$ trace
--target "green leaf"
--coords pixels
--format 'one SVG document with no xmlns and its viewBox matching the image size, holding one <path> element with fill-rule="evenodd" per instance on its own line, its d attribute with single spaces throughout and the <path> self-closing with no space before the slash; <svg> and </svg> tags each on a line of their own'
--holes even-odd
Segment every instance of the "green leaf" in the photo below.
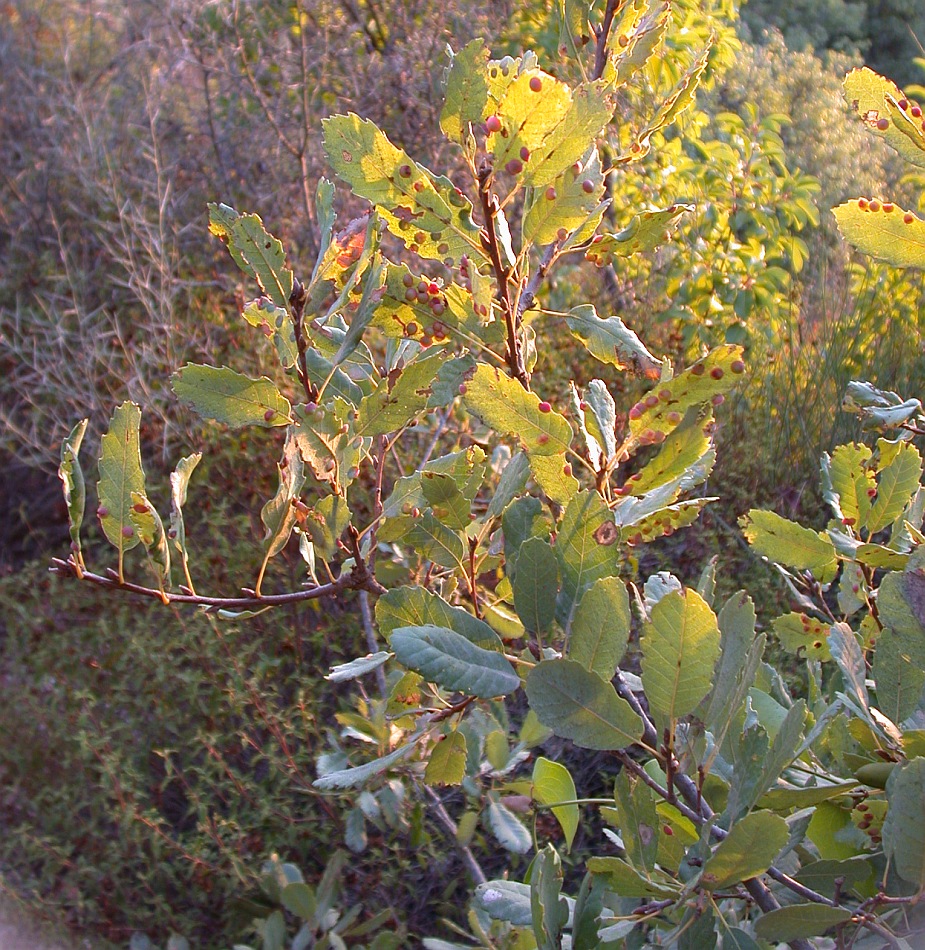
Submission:
<svg viewBox="0 0 925 950">
<path fill-rule="evenodd" d="M 531 496 L 521 496 L 505 508 L 502 520 L 502 530 L 504 541 L 505 572 L 510 576 L 516 574 L 516 563 L 520 548 L 527 539 L 535 537 L 544 539 L 549 537 L 552 527 L 540 500 Z"/>
<path fill-rule="evenodd" d="M 774 562 L 799 570 L 809 570 L 823 584 L 834 577 L 838 567 L 834 547 L 828 535 L 802 526 L 770 511 L 752 509 L 739 521 L 746 538 L 756 553 Z"/>
<path fill-rule="evenodd" d="M 378 651 L 342 664 L 335 665 L 324 678 L 330 682 L 336 683 L 354 680 L 379 668 L 393 655 L 387 651 Z"/>
<path fill-rule="evenodd" d="M 617 543 L 619 533 L 607 505 L 596 491 L 583 491 L 574 496 L 566 509 L 558 528 L 555 550 L 559 565 L 562 588 L 558 597 L 557 616 L 566 628 L 585 590 L 596 581 L 617 574 L 620 561 L 620 549 Z"/>
<path fill-rule="evenodd" d="M 896 448 L 896 455 L 879 473 L 877 496 L 872 505 L 867 521 L 868 530 L 872 534 L 891 524 L 903 511 L 909 503 L 914 492 L 918 490 L 922 472 L 922 460 L 917 449 L 911 443 L 901 443 Z M 886 442 L 881 440 L 881 449 Z"/>
<path fill-rule="evenodd" d="M 407 365 L 399 372 L 394 371 L 380 383 L 377 389 L 362 400 L 358 409 L 355 425 L 355 434 L 363 437 L 391 433 L 404 426 L 419 412 L 425 409 L 432 391 L 431 386 L 441 361 L 439 353 L 429 356 L 421 357 Z"/>
<path fill-rule="evenodd" d="M 495 518 L 501 515 L 516 497 L 523 491 L 529 476 L 529 461 L 525 453 L 519 452 L 513 455 L 504 467 L 498 484 L 492 495 L 487 512 L 487 518 Z"/>
<path fill-rule="evenodd" d="M 538 950 L 558 950 L 562 946 L 561 935 L 569 920 L 569 907 L 567 901 L 560 895 L 564 876 L 559 855 L 550 843 L 538 853 L 531 868 L 531 905 L 533 932 L 536 938 Z"/>
<path fill-rule="evenodd" d="M 559 584 L 556 556 L 548 543 L 540 538 L 530 538 L 521 545 L 518 555 L 516 572 L 513 582 L 514 606 L 526 630 L 536 633 L 544 633 L 550 629 L 554 618 Z"/>
<path fill-rule="evenodd" d="M 661 824 L 656 809 L 654 794 L 642 780 L 632 777 L 623 769 L 617 776 L 614 783 L 614 798 L 619 828 L 621 833 L 627 858 L 637 871 L 649 879 L 655 870 Z"/>
<path fill-rule="evenodd" d="M 887 782 L 887 795 L 889 807 L 883 828 L 883 838 L 884 850 L 894 863 L 897 873 L 920 891 L 925 887 L 925 758 L 917 757 L 894 769 Z"/>
<path fill-rule="evenodd" d="M 574 60 L 578 60 L 580 52 L 591 37 L 592 31 L 588 21 L 589 5 L 581 0 L 556 0 L 556 10 L 559 27 L 558 47 L 561 54 L 565 55 Z"/>
<path fill-rule="evenodd" d="M 897 267 L 912 268 L 925 268 L 925 221 L 913 212 L 905 210 L 888 202 L 882 203 L 875 199 L 860 199 L 845 202 L 832 209 L 840 231 L 847 242 L 863 253 Z"/>
<path fill-rule="evenodd" d="M 140 452 L 139 430 L 141 411 L 137 404 L 125 401 L 114 410 L 107 433 L 101 439 L 101 454 L 98 465 L 99 479 L 97 488 L 99 503 L 98 515 L 102 529 L 107 539 L 117 548 L 119 556 L 119 575 L 121 580 L 124 553 L 137 545 L 140 541 L 130 519 L 133 492 L 143 493 L 145 489 Z"/>
<path fill-rule="evenodd" d="M 754 924 L 756 933 L 761 939 L 777 943 L 821 935 L 834 926 L 851 920 L 853 912 L 848 909 L 815 903 L 795 904 L 765 913 Z"/>
<path fill-rule="evenodd" d="M 795 808 L 809 807 L 842 795 L 856 787 L 858 783 L 854 781 L 850 781 L 828 785 L 819 785 L 804 787 L 788 787 L 780 785 L 769 790 L 761 797 L 758 803 L 761 807 L 779 811 Z"/>
<path fill-rule="evenodd" d="M 730 391 L 744 371 L 741 347 L 727 344 L 711 350 L 707 356 L 669 381 L 660 382 L 658 388 L 632 407 L 629 414 L 629 427 L 632 438 L 643 443 L 660 441 L 660 435 L 668 435 L 682 422 L 688 409 L 708 402 L 715 396 Z"/>
<path fill-rule="evenodd" d="M 437 742 L 430 754 L 424 777 L 425 783 L 429 785 L 459 785 L 464 777 L 467 757 L 467 746 L 465 736 L 460 732 L 451 732 Z"/>
<path fill-rule="evenodd" d="M 578 796 L 572 776 L 566 767 L 559 763 L 540 756 L 535 760 L 532 778 L 532 797 L 537 803 L 547 807 L 552 806 L 552 811 L 562 829 L 566 843 L 566 848 L 570 850 L 579 824 L 580 814 L 576 800 Z"/>
<path fill-rule="evenodd" d="M 550 660 L 539 663 L 528 675 L 526 689 L 529 702 L 539 721 L 561 737 L 569 739 L 584 748 L 607 750 L 621 749 L 638 741 L 642 734 L 642 722 L 626 701 L 617 695 L 612 685 L 572 660 Z"/>
<path fill-rule="evenodd" d="M 523 69 L 508 85 L 496 106 L 496 113 L 501 123 L 501 130 L 487 137 L 486 148 L 493 154 L 495 170 L 503 169 L 512 161 L 516 161 L 521 170 L 511 172 L 525 185 L 539 188 L 548 185 L 564 170 L 582 158 L 612 114 L 612 106 L 601 83 L 590 83 L 579 86 L 573 93 L 569 86 L 536 68 Z M 524 148 L 529 158 L 521 161 Z"/>
<path fill-rule="evenodd" d="M 798 700 L 787 712 L 769 746 L 764 731 L 757 726 L 748 731 L 756 734 L 757 742 L 755 747 L 761 751 L 756 761 L 744 755 L 741 765 L 737 763 L 728 799 L 726 812 L 732 822 L 750 810 L 793 761 L 803 740 L 803 726 L 806 714 L 805 700 Z M 746 738 L 744 752 L 749 752 L 748 742 Z"/>
<path fill-rule="evenodd" d="M 291 882 L 284 887 L 280 894 L 280 900 L 287 910 L 304 920 L 310 920 L 313 916 L 317 907 L 314 890 L 303 882 Z"/>
<path fill-rule="evenodd" d="M 631 617 L 629 600 L 624 582 L 618 577 L 607 577 L 596 580 L 582 595 L 572 620 L 568 648 L 568 657 L 608 682 L 612 677 L 626 649 L 631 629 Z"/>
<path fill-rule="evenodd" d="M 297 511 L 291 502 L 299 496 L 305 481 L 304 465 L 297 441 L 290 430 L 285 443 L 281 462 L 277 464 L 278 478 L 279 485 L 274 497 L 267 502 L 261 511 L 261 520 L 265 528 L 264 540 L 265 552 L 264 564 L 277 554 L 285 547 L 297 519 Z"/>
<path fill-rule="evenodd" d="M 295 365 L 298 358 L 298 351 L 292 319 L 287 308 L 278 306 L 265 296 L 250 301 L 242 311 L 242 316 L 247 323 L 263 332 L 273 343 L 282 366 L 288 369 Z"/>
<path fill-rule="evenodd" d="M 871 672 L 876 684 L 877 708 L 893 722 L 898 725 L 911 716 L 918 707 L 925 688 L 925 669 L 922 664 L 925 651 L 925 643 L 920 640 L 910 649 L 908 639 L 889 629 L 884 629 L 876 644 L 876 649 Z"/>
<path fill-rule="evenodd" d="M 487 810 L 487 817 L 491 830 L 500 844 L 508 851 L 518 854 L 526 854 L 532 847 L 532 838 L 530 832 L 512 811 L 499 802 L 490 800 Z"/>
<path fill-rule="evenodd" d="M 571 466 L 564 453 L 556 455 L 543 455 L 530 452 L 528 455 L 530 467 L 535 481 L 538 486 L 551 501 L 561 506 L 567 505 L 578 491 L 580 485 L 577 479 L 573 476 Z"/>
<path fill-rule="evenodd" d="M 627 485 L 633 495 L 640 496 L 682 477 L 697 465 L 702 464 L 713 448 L 711 433 L 714 425 L 712 411 L 698 407 L 689 409 L 685 414 L 682 422 L 665 440 L 658 454 L 639 471 L 628 480 Z"/>
<path fill-rule="evenodd" d="M 639 898 L 670 899 L 678 896 L 678 889 L 667 875 L 662 876 L 656 872 L 651 877 L 643 874 L 620 858 L 608 856 L 590 858 L 587 864 L 588 870 L 596 875 L 606 875 L 608 888 L 621 898 Z"/>
<path fill-rule="evenodd" d="M 293 274 L 285 266 L 285 254 L 281 243 L 264 229 L 262 219 L 256 214 L 240 214 L 228 205 L 209 203 L 210 231 L 226 245 L 239 268 L 257 281 L 264 293 L 280 308 L 287 308 L 293 285 Z"/>
<path fill-rule="evenodd" d="M 592 379 L 583 394 L 583 398 L 579 403 L 577 415 L 582 419 L 588 432 L 599 444 L 607 460 L 612 459 L 616 452 L 616 406 L 614 400 L 603 381 L 599 379 Z"/>
<path fill-rule="evenodd" d="M 349 114 L 332 116 L 324 120 L 324 147 L 330 162 L 339 177 L 349 184 L 355 194 L 373 203 L 390 231 L 421 257 L 457 263 L 464 253 L 481 260 L 486 256 L 479 239 L 479 229 L 472 219 L 472 205 L 447 177 L 435 175 L 423 166 L 416 163 L 401 149 L 393 145 L 373 123 Z"/>
<path fill-rule="evenodd" d="M 450 475 L 432 471 L 423 471 L 419 477 L 423 496 L 431 507 L 436 518 L 451 529 L 460 530 L 468 526 L 470 521 L 471 504 L 463 494 L 454 478 Z"/>
<path fill-rule="evenodd" d="M 192 588 L 188 567 L 188 555 L 186 543 L 185 525 L 182 508 L 186 504 L 189 481 L 193 472 L 201 460 L 203 453 L 195 453 L 181 459 L 170 476 L 171 494 L 171 504 L 170 527 L 168 536 L 172 539 L 175 549 L 179 553 L 181 566 L 183 570 L 187 585 Z"/>
<path fill-rule="evenodd" d="M 874 867 L 866 856 L 843 860 L 820 860 L 804 865 L 795 876 L 799 882 L 828 896 L 834 895 L 837 886 L 840 892 L 854 890 L 865 885 L 873 877 Z"/>
<path fill-rule="evenodd" d="M 670 239 L 670 231 L 676 227 L 682 215 L 694 211 L 694 205 L 674 204 L 665 209 L 642 212 L 633 216 L 629 224 L 619 232 L 598 234 L 592 240 L 591 245 L 585 254 L 587 260 L 599 267 L 610 265 L 619 266 L 619 260 L 640 253 L 648 253 Z"/>
<path fill-rule="evenodd" d="M 89 420 L 85 418 L 75 425 L 67 437 L 62 443 L 60 463 L 57 474 L 63 485 L 64 497 L 68 512 L 69 529 L 72 546 L 78 559 L 82 558 L 80 544 L 80 530 L 85 512 L 86 496 L 86 485 L 78 457 L 79 452 Z"/>
<path fill-rule="evenodd" d="M 713 669 L 720 650 L 720 634 L 715 615 L 699 594 L 690 589 L 684 592 L 672 592 L 663 597 L 652 609 L 650 622 L 645 625 L 642 640 L 642 678 L 652 713 L 666 723 L 693 712 L 711 688 Z"/>
<path fill-rule="evenodd" d="M 412 526 L 406 535 L 405 539 L 421 557 L 430 560 L 443 567 L 454 569 L 462 569 L 466 551 L 462 534 L 449 528 L 437 519 L 431 510 L 427 509 L 412 521 Z"/>
<path fill-rule="evenodd" d="M 661 362 L 651 355 L 635 333 L 631 330 L 616 316 L 605 318 L 598 317 L 594 305 L 585 304 L 572 309 L 565 319 L 574 337 L 582 341 L 592 355 L 600 361 L 614 366 L 620 370 L 632 368 L 653 379 L 657 379 L 661 371 Z"/>
<path fill-rule="evenodd" d="M 597 148 L 592 148 L 579 165 L 569 167 L 547 187 L 534 189 L 528 195 L 522 229 L 523 246 L 531 244 L 548 245 L 557 240 L 564 243 L 568 237 L 586 226 L 589 221 L 599 220 L 607 206 L 608 202 L 601 201 L 604 195 L 604 177 Z"/>
<path fill-rule="evenodd" d="M 720 611 L 717 621 L 721 636 L 721 654 L 713 675 L 713 687 L 704 721 L 708 729 L 714 731 L 713 726 L 720 725 L 716 720 L 716 713 L 723 707 L 734 690 L 742 672 L 746 668 L 749 650 L 755 640 L 756 613 L 754 603 L 744 590 L 736 593 L 727 600 Z"/>
<path fill-rule="evenodd" d="M 493 880 L 476 886 L 474 905 L 494 920 L 506 921 L 516 927 L 532 927 L 532 915 L 530 886 L 519 882 L 504 880 Z M 569 909 L 573 907 L 574 901 L 567 899 Z"/>
<path fill-rule="evenodd" d="M 351 514 L 345 498 L 341 495 L 328 495 L 321 498 L 314 507 L 300 506 L 296 515 L 301 531 L 309 536 L 318 556 L 326 561 L 331 561 L 337 550 L 337 542 L 350 522 Z"/>
<path fill-rule="evenodd" d="M 313 787 L 324 791 L 362 786 L 369 780 L 387 771 L 394 765 L 410 755 L 421 737 L 419 736 L 407 744 L 400 746 L 391 753 L 360 766 L 328 773 L 320 777 L 313 782 Z"/>
<path fill-rule="evenodd" d="M 497 431 L 519 438 L 526 450 L 532 455 L 559 455 L 566 452 L 571 442 L 572 431 L 568 422 L 557 412 L 540 410 L 541 401 L 537 395 L 524 389 L 518 382 L 495 367 L 479 363 L 463 394 L 463 402 L 468 409 Z"/>
<path fill-rule="evenodd" d="M 858 529 L 865 526 L 871 503 L 871 496 L 876 487 L 873 473 L 869 470 L 868 465 L 872 452 L 871 447 L 861 444 L 851 443 L 838 446 L 833 452 L 831 458 L 824 456 L 824 467 L 835 495 L 835 499 L 826 499 L 837 503 L 835 514 L 844 520 L 845 524 Z"/>
<path fill-rule="evenodd" d="M 866 711 L 869 707 L 869 699 L 866 687 L 866 661 L 855 634 L 846 623 L 836 623 L 829 628 L 828 641 L 831 654 L 841 670 L 846 692 L 853 699 Z"/>
<path fill-rule="evenodd" d="M 293 413 L 295 420 L 291 430 L 302 457 L 318 480 L 331 484 L 342 495 L 355 476 L 364 442 L 356 440 L 350 424 L 353 420 L 354 408 L 343 400 L 336 399 L 331 403 L 310 410 L 304 405 L 294 407 Z"/>
<path fill-rule="evenodd" d="M 772 629 L 784 650 L 796 656 L 824 661 L 829 661 L 832 657 L 829 649 L 828 640 L 829 625 L 800 612 L 792 612 L 775 619 L 772 623 Z"/>
<path fill-rule="evenodd" d="M 258 425 L 265 427 L 285 426 L 291 422 L 291 405 L 268 378 L 253 379 L 229 369 L 188 363 L 171 376 L 172 387 L 178 398 L 188 403 L 202 416 L 235 427 Z"/>
<path fill-rule="evenodd" d="M 471 40 L 458 54 L 450 53 L 451 59 L 446 78 L 445 102 L 440 117 L 440 126 L 446 137 L 460 145 L 465 144 L 470 124 L 479 122 L 485 115 L 489 92 L 487 76 L 489 53 L 482 38 Z"/>
<path fill-rule="evenodd" d="M 732 825 L 729 836 L 721 842 L 702 868 L 701 883 L 710 890 L 719 890 L 761 874 L 770 867 L 778 853 L 787 842 L 789 835 L 788 823 L 779 816 L 767 811 L 758 811 L 747 815 Z"/>
<path fill-rule="evenodd" d="M 892 81 L 865 67 L 851 70 L 846 76 L 844 82 L 845 98 L 863 120 L 871 133 L 883 139 L 906 160 L 921 167 L 925 167 L 925 155 L 920 146 L 903 131 L 901 124 L 895 120 L 901 119 L 900 110 L 891 106 L 888 97 L 897 102 L 905 97 L 900 89 Z M 886 129 L 879 129 L 878 120 L 884 117 L 891 120 Z"/>
<path fill-rule="evenodd" d="M 146 552 L 149 562 L 156 577 L 161 591 L 170 586 L 170 555 L 166 532 L 159 514 L 143 492 L 132 491 L 131 496 L 132 504 L 129 514 L 132 525 Z"/>
<path fill-rule="evenodd" d="M 488 649 L 502 650 L 501 640 L 489 625 L 462 608 L 452 606 L 436 594 L 422 587 L 396 587 L 380 597 L 376 604 L 375 613 L 381 635 L 388 639 L 396 628 L 406 626 L 434 626 L 448 628 L 478 646 Z"/>
<path fill-rule="evenodd" d="M 399 627 L 392 632 L 389 644 L 399 661 L 445 689 L 483 698 L 502 696 L 515 691 L 521 685 L 519 677 L 508 662 L 500 653 L 482 649 L 451 629 L 428 625 Z"/>
</svg>

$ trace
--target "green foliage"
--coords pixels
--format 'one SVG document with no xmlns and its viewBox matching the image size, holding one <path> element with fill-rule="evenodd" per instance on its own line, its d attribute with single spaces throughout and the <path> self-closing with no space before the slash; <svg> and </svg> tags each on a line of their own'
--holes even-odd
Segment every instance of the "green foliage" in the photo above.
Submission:
<svg viewBox="0 0 925 950">
<path fill-rule="evenodd" d="M 229 598 L 193 593 L 181 510 L 195 456 L 182 460 L 173 480 L 171 534 L 147 498 L 139 451 L 140 410 L 120 405 L 104 438 L 99 492 L 104 534 L 118 552 L 119 573 L 93 573 L 76 551 L 55 570 L 114 592 L 121 589 L 237 619 L 358 595 L 364 614 L 368 654 L 332 666 L 329 682 L 360 681 L 355 710 L 339 710 L 315 756 L 316 780 L 300 789 L 327 811 L 331 792 L 344 797 L 343 843 L 358 856 L 370 849 L 368 826 L 407 833 L 413 849 L 432 840 L 428 801 L 478 883 L 467 922 L 482 946 L 573 947 L 742 944 L 849 933 L 901 934 L 923 879 L 922 742 L 910 741 L 923 701 L 917 647 L 922 628 L 918 547 L 922 523 L 921 456 L 905 437 L 833 454 L 824 491 L 836 518 L 821 532 L 757 508 L 743 524 L 755 552 L 774 562 L 802 608 L 773 625 L 800 655 L 802 629 L 828 644 L 805 661 L 806 697 L 797 697 L 763 658 L 753 605 L 741 592 L 714 611 L 714 572 L 695 591 L 664 571 L 633 587 L 634 618 L 626 580 L 643 544 L 693 523 L 711 496 L 687 497 L 707 480 L 714 462 L 712 413 L 746 370 L 741 345 L 727 339 L 676 373 L 670 358 L 656 358 L 622 319 L 581 303 L 564 318 L 589 355 L 619 371 L 638 370 L 651 390 L 618 400 L 601 379 L 558 410 L 535 392 L 554 349 L 534 328 L 532 314 L 563 315 L 544 306 L 547 275 L 573 251 L 631 281 L 648 266 L 637 263 L 692 206 L 672 201 L 665 211 L 637 211 L 625 170 L 615 176 L 611 206 L 604 207 L 600 153 L 606 142 L 615 169 L 645 160 L 702 164 L 712 148 L 691 157 L 667 129 L 690 108 L 712 58 L 713 39 L 688 52 L 644 114 L 605 130 L 670 35 L 670 7 L 625 4 L 614 33 L 608 11 L 558 5 L 558 36 L 581 79 L 570 82 L 542 69 L 534 53 L 494 60 L 476 41 L 451 59 L 441 128 L 463 153 L 466 177 L 437 176 L 392 143 L 374 123 L 352 114 L 325 119 L 327 160 L 353 193 L 374 207 L 336 233 L 330 185 L 317 189 L 322 233 L 315 265 L 303 282 L 258 217 L 213 205 L 210 227 L 270 302 L 244 306 L 245 322 L 262 327 L 285 372 L 282 383 L 191 363 L 175 374 L 174 391 L 206 418 L 227 426 L 286 427 L 276 493 L 262 506 L 263 558 L 253 587 Z M 783 308 L 790 286 L 783 259 L 752 275 L 770 237 L 799 271 L 806 246 L 784 238 L 786 227 L 813 223 L 813 180 L 794 173 L 789 207 L 722 212 L 727 269 L 715 279 L 708 254 L 694 264 L 669 250 L 674 304 L 697 318 L 729 308 L 742 323 L 759 300 Z M 287 913 L 301 921 L 291 946 L 339 946 L 386 926 L 387 916 L 335 911 L 336 881 L 347 860 L 337 852 L 315 890 L 290 865 L 271 860 L 262 884 L 275 909 L 250 907 L 264 948 L 287 946 Z M 731 144 L 716 150 L 715 187 L 729 187 L 725 169 L 746 155 L 747 173 L 772 199 L 782 174 L 780 121 L 751 114 L 755 137 L 739 116 L 718 119 Z M 584 799 L 568 766 L 539 756 L 528 779 L 517 772 L 551 735 L 580 749 L 612 753 L 621 767 L 611 799 Z M 565 872 L 553 836 L 573 846 L 585 804 L 601 805 L 602 832 L 589 822 L 583 882 L 574 900 L 562 894 Z M 521 855 L 536 851 L 523 882 L 485 876 L 470 848 L 478 826 L 518 870 Z M 867 873 L 841 876 L 832 898 L 793 879 L 819 862 L 856 858 Z M 123 557 L 141 539 L 158 587 L 125 582 Z M 74 523 L 78 434 L 66 446 L 62 479 Z M 293 534 L 298 538 L 302 583 L 283 577 L 279 564 Z M 398 249 L 430 262 L 431 279 L 385 257 Z M 606 210 L 627 223 L 594 242 Z M 181 555 L 186 584 L 171 575 L 170 540 Z M 403 932 L 378 933 L 369 947 L 399 946 Z M 269 727 L 289 763 L 289 735 Z M 536 204 L 569 199 L 543 216 Z M 587 55 L 579 49 L 584 32 L 596 38 Z M 459 786 L 451 802 L 433 789 Z M 377 695 L 361 682 L 376 673 Z M 870 771 L 889 762 L 888 778 Z"/>
</svg>

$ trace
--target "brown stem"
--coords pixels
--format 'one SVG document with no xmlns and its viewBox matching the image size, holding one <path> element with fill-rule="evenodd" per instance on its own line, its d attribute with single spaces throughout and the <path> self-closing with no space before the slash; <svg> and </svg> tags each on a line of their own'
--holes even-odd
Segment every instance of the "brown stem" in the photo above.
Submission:
<svg viewBox="0 0 925 950">
<path fill-rule="evenodd" d="M 623 0 L 608 0 L 601 25 L 596 34 L 597 38 L 594 69 L 592 75 L 592 80 L 598 80 L 602 77 L 605 66 L 606 66 L 610 34 L 617 9 L 622 6 Z"/>
<path fill-rule="evenodd" d="M 239 610 L 274 606 L 312 600 L 331 595 L 336 596 L 348 590 L 365 590 L 378 595 L 386 591 L 372 576 L 363 561 L 359 560 L 353 570 L 330 583 L 307 589 L 279 594 L 258 596 L 252 593 L 242 597 L 214 597 L 189 593 L 178 594 L 119 580 L 118 576 L 102 576 L 85 570 L 78 579 L 109 589 L 116 589 L 174 604 L 190 604 L 212 609 Z M 72 561 L 53 558 L 51 571 L 66 576 L 78 577 L 76 565 Z"/>
<path fill-rule="evenodd" d="M 497 197 L 491 193 L 492 166 L 486 161 L 478 171 L 479 195 L 485 222 L 484 244 L 490 258 L 498 290 L 498 297 L 502 310 L 507 330 L 507 347 L 506 358 L 511 375 L 518 380 L 526 390 L 530 390 L 529 376 L 524 367 L 522 354 L 517 335 L 517 324 L 515 312 L 510 297 L 510 269 L 504 265 L 497 237 L 495 219 L 500 209 Z"/>
<path fill-rule="evenodd" d="M 306 353 L 307 347 L 303 331 L 303 315 L 305 304 L 307 300 L 307 291 L 298 279 L 294 279 L 293 288 L 289 300 L 294 331 L 298 353 L 298 363 L 297 372 L 309 403 L 317 402 L 318 391 L 309 378 L 308 374 Z"/>
<path fill-rule="evenodd" d="M 478 619 L 481 619 L 481 613 L 478 600 L 476 566 L 476 553 L 478 545 L 478 540 L 472 537 L 469 541 L 468 582 L 475 615 Z"/>
<path fill-rule="evenodd" d="M 476 885 L 487 883 L 487 877 L 468 846 L 459 844 L 457 837 L 458 827 L 446 810 L 441 799 L 432 788 L 425 786 L 424 790 L 432 804 L 436 817 L 456 843 L 457 849 L 473 880 Z"/>
</svg>

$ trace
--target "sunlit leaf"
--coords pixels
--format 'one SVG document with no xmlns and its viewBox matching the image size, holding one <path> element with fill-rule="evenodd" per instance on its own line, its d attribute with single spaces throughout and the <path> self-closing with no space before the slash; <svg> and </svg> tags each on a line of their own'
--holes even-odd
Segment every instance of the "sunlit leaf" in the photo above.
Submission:
<svg viewBox="0 0 925 950">
<path fill-rule="evenodd" d="M 201 416 L 235 427 L 254 425 L 268 427 L 285 426 L 291 422 L 291 405 L 268 378 L 253 379 L 228 368 L 187 363 L 171 376 L 172 387 L 177 397 L 191 405 Z"/>
<path fill-rule="evenodd" d="M 779 852 L 787 842 L 789 835 L 787 823 L 783 818 L 768 811 L 758 811 L 746 815 L 732 826 L 729 836 L 720 843 L 703 868 L 700 882 L 710 890 L 719 890 L 760 874 L 769 868 Z"/>
<path fill-rule="evenodd" d="M 652 609 L 650 622 L 645 626 L 642 639 L 642 679 L 652 712 L 664 722 L 670 722 L 693 711 L 709 691 L 712 681 L 713 668 L 720 652 L 720 634 L 715 614 L 694 590 L 667 594 Z"/>
<path fill-rule="evenodd" d="M 550 807 L 561 827 L 566 841 L 566 847 L 570 849 L 579 824 L 580 814 L 576 800 L 578 796 L 571 774 L 564 765 L 540 756 L 535 760 L 532 778 L 532 794 L 535 801 L 542 806 Z"/>
<path fill-rule="evenodd" d="M 439 740 L 431 751 L 424 777 L 425 783 L 429 785 L 459 785 L 465 774 L 467 748 L 465 736 L 460 732 L 452 732 Z"/>
<path fill-rule="evenodd" d="M 631 368 L 650 378 L 658 379 L 662 363 L 652 355 L 634 332 L 630 329 L 616 316 L 605 318 L 598 317 L 594 305 L 584 304 L 572 309 L 565 319 L 573 335 L 584 343 L 591 354 L 602 362 L 615 366 L 619 370 Z"/>
<path fill-rule="evenodd" d="M 255 214 L 240 214 L 228 205 L 209 203 L 209 230 L 226 244 L 235 262 L 243 272 L 255 279 L 263 291 L 277 307 L 287 309 L 293 286 L 293 274 L 285 265 L 285 255 L 281 242 L 265 230 L 261 218 Z"/>
<path fill-rule="evenodd" d="M 394 146 L 374 124 L 352 114 L 332 116 L 324 120 L 324 147 L 332 166 L 340 177 L 349 184 L 356 195 L 372 202 L 392 233 L 404 242 L 414 253 L 427 258 L 458 263 L 463 254 L 483 258 L 485 253 L 479 240 L 479 227 L 472 221 L 472 204 L 446 177 L 436 176 L 423 166 L 415 162 L 401 149 Z"/>
<path fill-rule="evenodd" d="M 670 233 L 677 225 L 682 214 L 694 211 L 693 205 L 675 204 L 663 210 L 647 211 L 634 215 L 629 224 L 619 232 L 598 234 L 593 239 L 590 247 L 585 254 L 586 259 L 598 266 L 617 265 L 618 259 L 625 258 L 638 253 L 648 253 L 670 239 Z"/>
<path fill-rule="evenodd" d="M 99 478 L 98 487 L 99 508 L 97 512 L 104 535 L 118 550 L 120 579 L 122 575 L 123 554 L 140 542 L 131 520 L 132 493 L 144 493 L 145 487 L 140 452 L 139 430 L 141 410 L 135 403 L 123 402 L 114 411 L 108 431 L 101 439 L 101 454 L 98 465 Z"/>
</svg>

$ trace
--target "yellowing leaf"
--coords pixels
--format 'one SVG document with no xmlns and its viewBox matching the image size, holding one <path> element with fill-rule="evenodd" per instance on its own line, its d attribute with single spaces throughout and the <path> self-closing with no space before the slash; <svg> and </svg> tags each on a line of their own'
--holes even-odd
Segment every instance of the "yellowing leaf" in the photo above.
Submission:
<svg viewBox="0 0 925 950">
<path fill-rule="evenodd" d="M 497 431 L 519 438 L 530 455 L 559 455 L 565 453 L 571 441 L 572 429 L 563 416 L 548 409 L 548 403 L 542 403 L 537 395 L 524 389 L 521 385 L 498 368 L 478 363 L 472 376 L 464 385 L 463 401 L 467 408 Z"/>
<path fill-rule="evenodd" d="M 459 785 L 465 774 L 467 748 L 465 736 L 460 732 L 453 732 L 440 740 L 431 751 L 424 777 L 425 783 L 429 785 Z"/>
<path fill-rule="evenodd" d="M 902 110 L 890 104 L 889 99 L 896 103 L 905 99 L 904 94 L 892 81 L 865 67 L 849 71 L 843 83 L 845 98 L 864 122 L 870 132 L 884 140 L 906 160 L 921 167 L 925 167 L 925 151 L 904 131 L 896 120 Z M 881 129 L 877 123 L 884 118 L 890 120 L 885 128 Z"/>
<path fill-rule="evenodd" d="M 795 655 L 802 654 L 803 658 L 825 661 L 832 660 L 827 639 L 830 625 L 798 612 L 792 612 L 775 619 L 772 624 L 773 631 L 786 651 Z"/>
<path fill-rule="evenodd" d="M 682 214 L 694 211 L 694 205 L 674 204 L 667 209 L 643 212 L 635 215 L 624 229 L 616 233 L 597 234 L 592 240 L 592 244 L 585 254 L 586 259 L 598 266 L 616 265 L 618 258 L 624 258 L 639 253 L 645 253 L 653 250 L 670 239 L 670 232 L 677 224 Z"/>
<path fill-rule="evenodd" d="M 834 545 L 827 535 L 799 525 L 772 512 L 752 508 L 740 521 L 745 536 L 756 552 L 772 561 L 794 569 L 811 571 L 819 581 L 825 583 L 834 577 L 837 567 Z"/>
<path fill-rule="evenodd" d="M 902 209 L 889 202 L 863 198 L 846 202 L 832 209 L 840 230 L 845 239 L 860 251 L 895 266 L 920 268 L 925 267 L 925 222 L 915 213 Z"/>
<path fill-rule="evenodd" d="M 487 76 L 489 53 L 482 39 L 473 39 L 458 53 L 452 55 L 451 62 L 447 72 L 445 101 L 440 117 L 440 125 L 446 137 L 459 144 L 464 143 L 470 123 L 474 123 L 484 118 L 489 92 Z"/>
<path fill-rule="evenodd" d="M 419 256 L 457 264 L 463 254 L 486 258 L 479 239 L 479 227 L 472 221 L 472 204 L 446 177 L 436 176 L 423 166 L 416 163 L 401 149 L 394 146 L 375 124 L 352 114 L 332 116 L 324 120 L 324 147 L 332 166 L 340 177 L 350 185 L 355 194 L 372 202 L 390 230 Z"/>
</svg>

